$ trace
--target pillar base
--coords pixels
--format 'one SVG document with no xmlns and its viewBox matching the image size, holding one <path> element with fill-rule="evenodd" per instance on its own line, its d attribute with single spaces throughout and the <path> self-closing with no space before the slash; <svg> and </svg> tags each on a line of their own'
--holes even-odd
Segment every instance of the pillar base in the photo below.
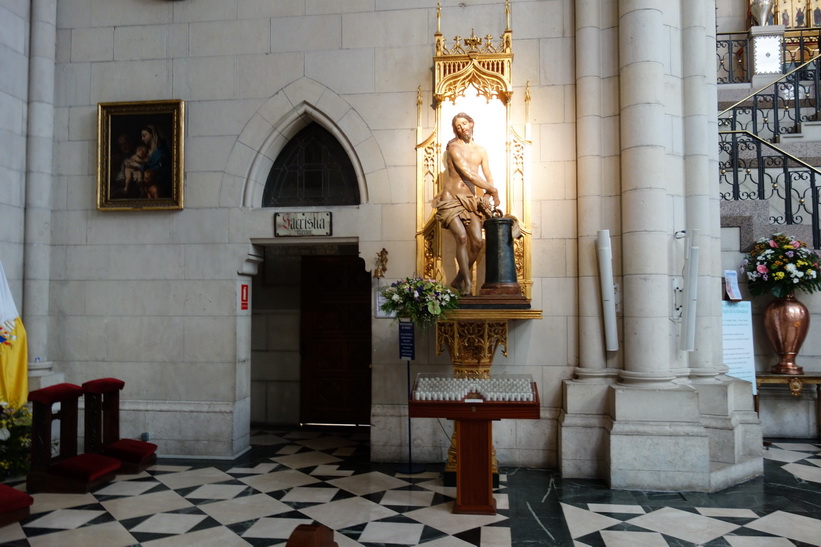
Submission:
<svg viewBox="0 0 821 547">
<path fill-rule="evenodd" d="M 32 391 L 65 382 L 65 375 L 54 371 L 53 363 L 49 361 L 36 361 L 38 362 L 28 363 L 28 375 L 29 391 Z"/>
<path fill-rule="evenodd" d="M 672 491 L 690 491 L 713 492 L 761 475 L 763 471 L 763 460 L 760 453 L 760 428 L 749 407 L 751 403 L 745 400 L 741 383 L 735 382 L 717 382 L 712 385 L 677 386 L 669 389 L 650 389 L 628 386 L 611 386 L 609 405 L 613 423 L 609 433 L 609 483 L 612 488 Z"/>
</svg>

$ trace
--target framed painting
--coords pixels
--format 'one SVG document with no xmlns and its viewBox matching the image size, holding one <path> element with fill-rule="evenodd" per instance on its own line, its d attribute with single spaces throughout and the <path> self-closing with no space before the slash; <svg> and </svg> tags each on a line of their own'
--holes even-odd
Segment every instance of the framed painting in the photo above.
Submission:
<svg viewBox="0 0 821 547">
<path fill-rule="evenodd" d="M 104 211 L 145 210 L 182 210 L 184 203 L 184 103 L 180 100 L 104 103 L 98 103 L 97 200 L 97 210 Z"/>
</svg>

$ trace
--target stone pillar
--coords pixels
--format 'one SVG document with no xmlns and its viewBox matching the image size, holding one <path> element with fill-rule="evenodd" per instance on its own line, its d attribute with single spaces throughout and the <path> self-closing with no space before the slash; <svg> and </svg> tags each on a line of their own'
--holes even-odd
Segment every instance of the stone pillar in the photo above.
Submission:
<svg viewBox="0 0 821 547">
<path fill-rule="evenodd" d="M 722 376 L 727 369 L 723 362 L 721 331 L 721 279 L 720 204 L 717 190 L 718 166 L 717 88 L 712 70 L 714 59 L 714 6 L 710 0 L 699 0 L 682 3 L 682 29 L 683 47 L 687 54 L 682 56 L 685 174 L 685 213 L 687 230 L 698 229 L 699 267 L 695 349 L 687 354 L 689 381 L 698 394 L 700 419 L 709 438 L 710 490 L 720 489 L 761 474 L 763 470 L 761 426 L 754 408 L 751 384 Z"/>
<path fill-rule="evenodd" d="M 30 386 L 32 390 L 59 382 L 63 377 L 54 374 L 48 354 L 49 332 L 48 328 L 49 306 L 52 164 L 54 129 L 54 108 L 57 0 L 32 0 L 28 90 L 29 94 L 26 154 L 24 280 L 23 303 L 23 320 L 27 331 L 28 345 Z"/>
<path fill-rule="evenodd" d="M 619 49 L 621 156 L 622 269 L 624 290 L 623 307 L 624 369 L 620 376 L 624 383 L 668 388 L 674 377 L 670 369 L 669 295 L 668 252 L 671 235 L 668 221 L 670 204 L 667 193 L 669 177 L 665 143 L 670 126 L 664 112 L 665 53 L 669 54 L 668 35 L 663 14 L 666 2 L 662 0 L 619 0 Z"/>
<path fill-rule="evenodd" d="M 576 51 L 585 51 L 584 55 L 576 55 L 577 195 L 578 313 L 579 363 L 572 380 L 563 381 L 562 407 L 559 418 L 559 462 L 562 475 L 568 478 L 600 478 L 607 475 L 609 417 L 607 413 L 608 386 L 614 382 L 618 374 L 620 352 L 605 350 L 603 315 L 596 245 L 597 231 L 609 228 L 614 235 L 618 233 L 617 216 L 607 213 L 618 208 L 617 138 L 612 133 L 616 124 L 607 123 L 606 118 L 615 118 L 616 111 L 605 111 L 603 105 L 612 103 L 606 78 L 616 78 L 602 57 L 602 50 L 615 50 L 617 45 L 606 42 L 613 39 L 612 28 L 617 22 L 602 20 L 613 10 L 605 10 L 603 4 L 611 0 L 576 0 Z M 618 248 L 618 236 L 612 239 L 614 248 Z"/>
<path fill-rule="evenodd" d="M 721 279 L 715 274 L 721 270 L 720 242 L 720 213 L 717 180 L 718 129 L 716 119 L 717 92 L 713 65 L 715 57 L 714 35 L 709 29 L 714 29 L 714 9 L 701 0 L 682 3 L 682 48 L 687 52 L 682 58 L 684 153 L 684 183 L 686 230 L 690 232 L 698 230 L 698 240 L 693 243 L 699 247 L 699 269 L 696 312 L 696 339 L 694 351 L 687 354 L 689 378 L 694 381 L 713 380 L 722 367 L 722 343 L 716 333 L 721 332 Z M 682 323 L 679 337 L 683 336 L 685 327 Z"/>
<path fill-rule="evenodd" d="M 619 354 L 605 352 L 601 298 L 596 251 L 596 239 L 599 230 L 606 229 L 616 232 L 607 220 L 612 218 L 603 211 L 613 206 L 618 187 L 618 172 L 607 171 L 615 162 L 606 163 L 605 157 L 615 158 L 617 151 L 613 149 L 615 139 L 607 138 L 606 117 L 616 113 L 603 111 L 605 78 L 603 74 L 602 42 L 607 39 L 602 21 L 602 0 L 576 0 L 576 50 L 587 52 L 576 56 L 576 100 L 578 192 L 577 205 L 578 228 L 579 314 L 579 338 L 584 341 L 579 348 L 579 366 L 575 372 L 578 380 L 615 377 Z M 614 237 L 614 247 L 618 247 L 617 241 Z"/>
</svg>

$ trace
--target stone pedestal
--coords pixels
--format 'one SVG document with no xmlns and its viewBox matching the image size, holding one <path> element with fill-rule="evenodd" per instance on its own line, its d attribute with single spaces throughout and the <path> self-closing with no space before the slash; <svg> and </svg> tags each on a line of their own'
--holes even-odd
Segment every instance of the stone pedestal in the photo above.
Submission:
<svg viewBox="0 0 821 547">
<path fill-rule="evenodd" d="M 761 427 L 752 409 L 752 400 L 749 383 L 733 380 L 717 380 L 711 384 L 695 384 L 691 386 L 676 386 L 670 389 L 650 389 L 617 385 L 610 388 L 610 415 L 613 421 L 609 436 L 609 480 L 611 488 L 714 492 L 760 475 L 763 471 Z"/>
<path fill-rule="evenodd" d="M 752 75 L 751 82 L 754 90 L 762 89 L 775 80 L 781 77 L 783 73 L 783 58 L 782 53 L 785 28 L 783 25 L 770 25 L 766 26 L 753 26 L 750 30 L 750 34 L 752 61 Z"/>
<path fill-rule="evenodd" d="M 617 385 L 611 387 L 610 413 L 613 421 L 610 437 L 610 456 L 609 483 L 612 488 L 649 490 L 710 491 L 710 471 L 709 438 L 700 420 L 698 404 L 698 393 L 690 387 L 678 386 L 667 389 L 650 389 Z"/>
</svg>

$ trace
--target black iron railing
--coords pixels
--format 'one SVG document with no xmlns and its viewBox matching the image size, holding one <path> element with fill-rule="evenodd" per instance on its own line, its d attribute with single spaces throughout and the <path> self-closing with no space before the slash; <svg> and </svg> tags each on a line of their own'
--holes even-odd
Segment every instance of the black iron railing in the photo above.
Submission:
<svg viewBox="0 0 821 547">
<path fill-rule="evenodd" d="M 753 60 L 750 36 L 748 32 L 733 32 L 729 33 L 718 33 L 716 43 L 716 59 L 717 63 L 716 78 L 718 84 L 750 83 L 753 72 Z M 796 67 L 805 63 L 818 55 L 821 41 L 821 28 L 811 28 L 807 29 L 786 30 L 782 45 L 783 73 L 788 72 Z"/>
<path fill-rule="evenodd" d="M 819 191 L 818 184 L 821 180 L 821 171 L 799 159 L 780 150 L 770 142 L 746 130 L 720 131 L 719 138 L 720 195 L 722 200 L 766 200 L 770 206 L 769 219 L 772 224 L 781 225 L 803 224 L 811 226 L 813 243 L 813 248 L 821 248 L 821 233 L 819 229 Z"/>
<path fill-rule="evenodd" d="M 821 68 L 821 57 L 816 57 L 793 69 L 766 87 L 745 98 L 719 113 L 719 128 L 725 130 L 746 130 L 771 142 L 776 142 L 781 135 L 797 133 L 802 122 L 817 120 L 818 109 L 821 102 L 821 90 L 819 86 L 819 68 Z"/>
<path fill-rule="evenodd" d="M 805 63 L 819 55 L 819 39 L 821 39 L 821 28 L 809 28 L 811 29 L 787 30 L 784 35 L 783 52 L 784 73 L 797 66 Z"/>
<path fill-rule="evenodd" d="M 749 82 L 751 77 L 749 48 L 749 34 L 745 33 L 718 33 L 716 45 L 717 69 L 717 83 L 721 84 Z"/>
</svg>

